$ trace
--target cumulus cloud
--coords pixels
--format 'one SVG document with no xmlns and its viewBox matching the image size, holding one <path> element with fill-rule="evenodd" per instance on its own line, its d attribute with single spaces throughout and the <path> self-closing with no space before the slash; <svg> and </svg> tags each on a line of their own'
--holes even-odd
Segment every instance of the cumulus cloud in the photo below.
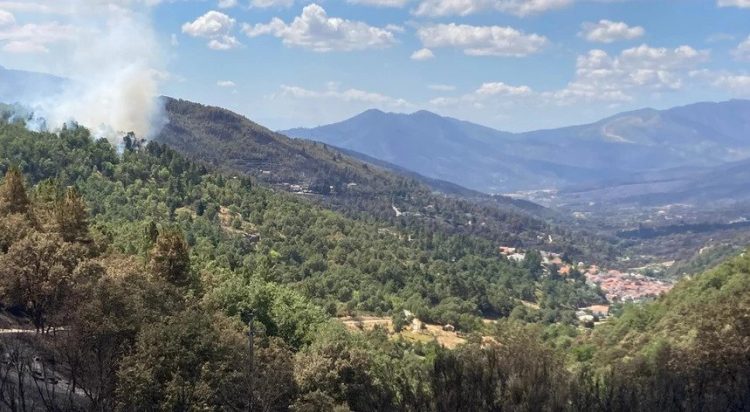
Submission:
<svg viewBox="0 0 750 412">
<path fill-rule="evenodd" d="M 251 6 L 257 8 L 286 8 L 290 7 L 294 4 L 294 0 L 251 0 Z"/>
<path fill-rule="evenodd" d="M 750 0 L 718 0 L 717 3 L 719 7 L 731 7 L 746 8 L 750 8 Z"/>
<path fill-rule="evenodd" d="M 94 0 L 92 1 L 78 0 L 0 0 L 0 9 L 25 13 L 51 14 L 72 16 L 78 14 L 91 14 L 92 11 L 97 11 L 109 8 L 112 11 L 121 11 L 135 8 L 143 6 L 148 7 L 154 6 L 161 3 L 163 0 Z"/>
<path fill-rule="evenodd" d="M 217 85 L 218 87 L 227 88 L 235 87 L 236 86 L 235 82 L 234 82 L 230 80 L 221 80 L 217 82 Z"/>
<path fill-rule="evenodd" d="M 617 56 L 611 56 L 602 50 L 591 50 L 586 54 L 577 58 L 575 79 L 568 84 L 564 89 L 546 93 L 546 97 L 560 103 L 566 103 L 578 101 L 600 101 L 623 102 L 632 100 L 634 94 L 643 91 L 655 91 L 678 90 L 683 87 L 685 79 L 691 70 L 709 59 L 709 52 L 698 50 L 686 45 L 672 49 L 651 47 L 644 45 L 624 50 Z"/>
<path fill-rule="evenodd" d="M 440 84 L 431 84 L 427 86 L 430 90 L 445 92 L 448 92 L 455 91 L 456 87 L 452 85 Z"/>
<path fill-rule="evenodd" d="M 507 56 L 520 57 L 539 52 L 548 42 L 546 37 L 535 34 L 526 34 L 511 27 L 493 26 L 476 26 L 451 23 L 426 26 L 418 29 L 417 36 L 425 47 L 430 48 L 452 47 L 462 50 L 465 54 L 473 56 Z"/>
<path fill-rule="evenodd" d="M 723 73 L 712 77 L 714 77 L 713 85 L 725 89 L 732 94 L 736 96 L 746 97 L 750 96 L 750 75 L 738 74 L 733 74 Z"/>
<path fill-rule="evenodd" d="M 69 24 L 64 24 L 56 22 L 30 23 L 20 25 L 15 23 L 15 19 L 11 20 L 7 18 L 7 23 L 0 26 L 0 42 L 6 42 L 2 47 L 4 51 L 15 53 L 45 53 L 49 51 L 48 46 L 58 43 L 75 39 L 80 32 L 80 28 Z"/>
<path fill-rule="evenodd" d="M 527 103 L 535 96 L 535 92 L 528 86 L 524 85 L 516 86 L 507 84 L 503 82 L 486 82 L 470 93 L 457 97 L 438 97 L 430 100 L 429 102 L 432 106 L 446 108 L 463 108 L 470 107 L 476 109 L 484 109 L 488 107 L 506 106 L 510 104 L 518 104 L 522 102 Z"/>
<path fill-rule="evenodd" d="M 414 11 L 414 15 L 434 17 L 459 15 L 457 16 L 465 16 L 481 12 L 493 10 L 520 16 L 526 16 L 545 12 L 550 10 L 562 8 L 571 4 L 574 0 L 422 0 Z"/>
<path fill-rule="evenodd" d="M 634 39 L 643 36 L 645 32 L 644 28 L 639 26 L 632 27 L 623 22 L 616 22 L 604 19 L 597 23 L 587 22 L 582 24 L 582 31 L 578 34 L 587 40 L 592 42 L 611 43 L 615 41 Z"/>
<path fill-rule="evenodd" d="M 412 53 L 410 57 L 413 60 L 422 61 L 432 59 L 435 57 L 433 52 L 430 49 L 426 48 L 422 48 Z"/>
<path fill-rule="evenodd" d="M 732 52 L 733 56 L 738 59 L 743 60 L 750 60 L 750 35 L 745 40 L 740 43 Z"/>
<path fill-rule="evenodd" d="M 412 0 L 347 0 L 347 2 L 354 4 L 358 4 L 370 6 L 381 7 L 402 8 Z"/>
<path fill-rule="evenodd" d="M 531 88 L 527 86 L 514 86 L 508 85 L 502 82 L 487 82 L 489 83 L 484 83 L 477 89 L 475 93 L 482 96 L 521 96 L 530 95 L 532 92 Z"/>
<path fill-rule="evenodd" d="M 185 23 L 182 27 L 182 32 L 193 37 L 209 39 L 208 47 L 215 50 L 228 50 L 242 45 L 231 33 L 236 23 L 235 19 L 223 13 L 212 10 L 201 16 L 192 22 Z"/>
<path fill-rule="evenodd" d="M 37 54 L 46 53 L 50 50 L 45 46 L 36 42 L 28 41 L 10 41 L 2 46 L 2 51 L 10 53 L 19 54 Z"/>
<path fill-rule="evenodd" d="M 230 8 L 234 7 L 238 5 L 238 1 L 236 0 L 219 0 L 216 7 L 224 9 L 229 8 Z"/>
<path fill-rule="evenodd" d="M 295 17 L 291 23 L 287 23 L 278 18 L 274 18 L 268 24 L 244 25 L 243 32 L 250 37 L 269 35 L 282 39 L 283 45 L 300 47 L 318 52 L 349 51 L 389 47 L 396 42 L 393 29 L 374 27 L 362 22 L 330 17 L 322 7 L 316 4 L 310 4 L 304 8 L 300 16 Z"/>
</svg>

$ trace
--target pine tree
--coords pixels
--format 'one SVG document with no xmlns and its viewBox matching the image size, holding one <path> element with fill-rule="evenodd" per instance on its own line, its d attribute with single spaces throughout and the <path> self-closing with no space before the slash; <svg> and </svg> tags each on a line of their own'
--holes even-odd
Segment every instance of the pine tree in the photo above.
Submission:
<svg viewBox="0 0 750 412">
<path fill-rule="evenodd" d="M 69 187 L 58 202 L 56 216 L 57 230 L 66 242 L 87 242 L 89 238 L 88 225 L 88 216 L 85 203 L 77 189 L 74 187 Z"/>
<path fill-rule="evenodd" d="M 23 176 L 18 168 L 13 167 L 8 170 L 5 176 L 3 185 L 0 188 L 0 213 L 6 214 L 27 213 L 29 209 L 30 202 L 26 192 Z"/>
<path fill-rule="evenodd" d="M 187 286 L 190 281 L 190 262 L 188 246 L 183 235 L 179 230 L 171 229 L 164 229 L 159 234 L 151 253 L 150 269 L 153 274 L 177 286 Z"/>
</svg>

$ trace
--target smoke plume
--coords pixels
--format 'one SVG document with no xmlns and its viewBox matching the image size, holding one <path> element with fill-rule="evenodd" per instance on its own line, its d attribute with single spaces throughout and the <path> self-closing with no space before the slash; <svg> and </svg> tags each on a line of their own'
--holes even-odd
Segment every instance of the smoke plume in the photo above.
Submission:
<svg viewBox="0 0 750 412">
<path fill-rule="evenodd" d="M 163 55 L 149 17 L 151 7 L 157 0 L 43 0 L 58 25 L 66 28 L 68 38 L 56 45 L 56 49 L 41 56 L 51 72 L 59 73 L 67 79 L 57 93 L 52 92 L 29 103 L 37 116 L 43 117 L 48 128 L 53 130 L 72 120 L 90 129 L 98 137 L 105 137 L 114 143 L 125 133 L 133 132 L 140 137 L 152 137 L 164 124 L 161 102 L 158 98 L 159 82 L 165 78 Z"/>
</svg>

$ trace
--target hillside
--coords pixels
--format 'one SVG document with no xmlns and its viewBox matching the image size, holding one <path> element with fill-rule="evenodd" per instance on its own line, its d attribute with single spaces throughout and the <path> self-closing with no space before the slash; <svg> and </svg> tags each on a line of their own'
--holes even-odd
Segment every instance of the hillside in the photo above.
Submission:
<svg viewBox="0 0 750 412">
<path fill-rule="evenodd" d="M 169 122 L 155 140 L 166 144 L 186 156 L 226 172 L 253 176 L 257 181 L 304 197 L 355 217 L 366 217 L 423 231 L 437 227 L 449 233 L 479 236 L 499 244 L 503 244 L 565 252 L 572 256 L 588 256 L 595 260 L 608 259 L 613 252 L 608 241 L 591 235 L 573 232 L 545 221 L 555 214 L 533 204 L 499 196 L 473 195 L 471 191 L 434 181 L 432 188 L 426 185 L 430 180 L 371 159 L 356 159 L 328 145 L 300 139 L 292 139 L 269 130 L 227 110 L 164 97 Z M 440 186 L 452 195 L 434 192 Z"/>
<path fill-rule="evenodd" d="M 388 316 L 403 327 L 406 312 L 435 327 L 482 333 L 484 318 L 506 317 L 529 304 L 539 307 L 513 316 L 526 321 L 575 323 L 575 307 L 603 301 L 599 290 L 588 286 L 580 275 L 566 279 L 545 274 L 539 260 L 530 259 L 522 264 L 505 259 L 493 244 L 479 237 L 449 235 L 438 228 L 424 231 L 349 218 L 288 194 L 270 190 L 246 178 L 212 172 L 159 143 L 128 145 L 121 154 L 105 140 L 94 140 L 85 128 L 71 126 L 57 133 L 28 131 L 21 122 L 0 120 L 0 304 L 35 326 L 2 331 L 0 344 L 11 361 L 0 363 L 0 404 L 52 405 L 61 410 L 109 410 L 180 409 L 179 405 L 211 405 L 210 409 L 254 409 L 247 405 L 262 404 L 267 410 L 288 410 L 292 404 L 304 410 L 332 410 L 334 405 L 349 405 L 354 410 L 409 409 L 432 404 L 432 393 L 443 393 L 442 384 L 430 387 L 431 362 L 447 351 L 432 341 L 399 342 L 376 330 L 366 333 L 348 331 L 333 318 L 369 314 Z M 253 351 L 248 351 L 248 321 L 251 325 Z M 400 378 L 418 384 L 401 386 Z"/>
<path fill-rule="evenodd" d="M 591 124 L 513 134 L 499 131 L 426 112 L 418 112 L 410 115 L 369 111 L 342 122 L 310 129 L 294 129 L 283 132 L 292 136 L 321 141 L 376 157 L 428 176 L 454 182 L 461 182 L 466 186 L 483 192 L 504 192 L 548 188 L 563 188 L 634 180 L 649 172 L 652 180 L 659 178 L 662 171 L 678 168 L 713 167 L 750 157 L 750 141 L 746 138 L 750 126 L 750 100 L 733 100 L 719 103 L 700 103 L 664 110 L 646 109 L 618 114 Z M 721 185 L 715 179 L 712 185 Z"/>
<path fill-rule="evenodd" d="M 12 316 L 0 338 L 9 362 L 0 362 L 0 403 L 3 409 L 112 410 L 186 409 L 343 410 L 557 410 L 562 411 L 699 410 L 742 410 L 749 400 L 748 323 L 750 262 L 745 254 L 705 274 L 684 282 L 652 304 L 626 306 L 623 314 L 590 331 L 576 319 L 577 308 L 603 302 L 600 288 L 589 285 L 575 269 L 565 277 L 543 269 L 540 256 L 515 263 L 497 252 L 496 244 L 478 236 L 452 234 L 437 225 L 411 226 L 407 219 L 391 225 L 372 219 L 353 219 L 282 191 L 269 189 L 252 178 L 221 173 L 185 157 L 161 143 L 130 144 L 120 153 L 107 140 L 94 140 L 86 129 L 74 125 L 56 133 L 28 131 L 20 120 L 0 122 L 0 303 Z M 364 326 L 372 318 L 394 330 Z"/>
</svg>

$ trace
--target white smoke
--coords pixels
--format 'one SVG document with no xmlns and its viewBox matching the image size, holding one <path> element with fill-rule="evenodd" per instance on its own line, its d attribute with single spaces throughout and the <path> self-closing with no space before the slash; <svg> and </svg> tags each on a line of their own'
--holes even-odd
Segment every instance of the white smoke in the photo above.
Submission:
<svg viewBox="0 0 750 412">
<path fill-rule="evenodd" d="M 114 143 L 127 132 L 133 132 L 140 137 L 148 138 L 156 134 L 164 123 L 161 103 L 158 98 L 159 82 L 165 78 L 163 54 L 149 17 L 150 8 L 159 1 L 153 0 L 43 0 L 34 2 L 45 6 L 59 23 L 70 28 L 67 39 L 59 45 L 60 49 L 41 57 L 53 72 L 59 73 L 70 80 L 64 83 L 62 92 L 39 99 L 30 103 L 37 116 L 45 117 L 47 127 L 53 130 L 73 121 L 90 129 L 98 137 L 105 137 Z"/>
</svg>

